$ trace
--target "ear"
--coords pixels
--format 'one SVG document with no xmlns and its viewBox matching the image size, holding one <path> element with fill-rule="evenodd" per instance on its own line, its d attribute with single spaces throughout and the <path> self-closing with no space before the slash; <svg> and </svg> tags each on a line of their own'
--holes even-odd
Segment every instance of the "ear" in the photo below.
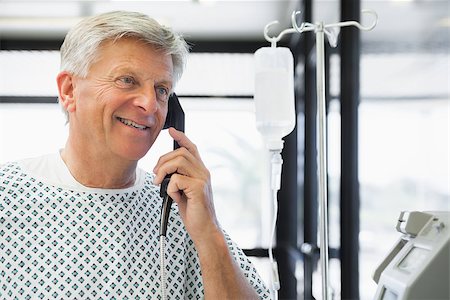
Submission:
<svg viewBox="0 0 450 300">
<path fill-rule="evenodd" d="M 66 71 L 62 71 L 64 72 L 59 73 L 57 77 L 57 82 L 60 102 L 63 108 L 68 112 L 74 112 L 76 107 L 76 102 L 74 96 L 74 88 L 73 75 Z"/>
</svg>

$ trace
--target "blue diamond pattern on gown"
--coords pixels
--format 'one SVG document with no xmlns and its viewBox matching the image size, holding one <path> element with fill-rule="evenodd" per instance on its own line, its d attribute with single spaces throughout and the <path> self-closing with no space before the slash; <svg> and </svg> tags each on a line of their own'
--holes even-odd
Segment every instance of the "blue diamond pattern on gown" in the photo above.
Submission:
<svg viewBox="0 0 450 300">
<path fill-rule="evenodd" d="M 158 187 L 152 184 L 152 175 L 147 173 L 144 187 L 112 193 L 74 191 L 51 185 L 32 177 L 21 169 L 16 162 L 0 166 L 0 299 L 161 299 L 159 236 L 159 223 L 161 204 Z M 176 208 L 173 204 L 167 236 L 166 257 L 167 290 L 170 299 L 200 299 L 204 297 L 199 261 L 192 241 L 186 231 Z M 248 280 L 255 288 L 261 298 L 268 298 L 269 294 L 255 269 L 239 248 L 226 236 L 229 247 Z"/>
</svg>

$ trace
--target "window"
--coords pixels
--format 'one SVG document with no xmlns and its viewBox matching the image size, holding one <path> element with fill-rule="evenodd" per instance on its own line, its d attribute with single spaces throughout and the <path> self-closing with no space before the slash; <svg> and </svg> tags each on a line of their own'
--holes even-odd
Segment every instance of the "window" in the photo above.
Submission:
<svg viewBox="0 0 450 300">
<path fill-rule="evenodd" d="M 401 235 L 395 229 L 396 221 L 401 211 L 450 210 L 449 196 L 450 166 L 449 156 L 450 126 L 450 108 L 449 87 L 445 83 L 450 65 L 446 55 L 417 53 L 413 54 L 366 54 L 361 57 L 361 102 L 359 108 L 359 167 L 360 189 L 360 299 L 372 299 L 377 287 L 371 276 L 378 265 Z M 330 247 L 339 247 L 339 221 L 340 133 L 340 110 L 338 101 L 334 100 L 330 103 L 328 115 L 328 134 L 329 216 L 330 228 L 329 239 Z M 340 295 L 340 262 L 331 258 L 330 265 L 330 279 L 333 292 Z M 320 273 L 316 271 L 314 283 L 315 295 L 321 295 Z M 339 57 L 332 57 L 330 69 L 339 69 Z M 422 80 L 427 84 L 418 84 Z"/>
<path fill-rule="evenodd" d="M 362 299 L 371 299 L 375 293 L 376 285 L 372 278 L 372 273 L 401 235 L 395 229 L 396 221 L 401 211 L 435 211 L 450 210 L 450 187 L 449 152 L 450 131 L 449 123 L 450 103 L 448 82 L 450 66 L 447 54 L 431 53 L 401 53 L 397 54 L 377 54 L 365 55 L 362 59 L 362 81 L 362 100 L 359 110 L 360 125 L 359 129 L 360 193 L 361 200 L 360 213 L 360 290 Z"/>
<path fill-rule="evenodd" d="M 198 147 L 203 160 L 211 172 L 215 204 L 218 218 L 223 227 L 236 243 L 243 249 L 267 248 L 269 239 L 270 201 L 265 189 L 266 160 L 264 148 L 261 137 L 256 129 L 252 96 L 253 90 L 253 56 L 249 54 L 191 54 L 185 73 L 177 88 L 177 92 L 186 115 L 186 133 Z M 65 117 L 57 103 L 55 78 L 58 71 L 59 54 L 55 51 L 0 51 L 0 100 L 0 139 L 2 143 L 0 150 L 0 163 L 57 151 L 65 145 L 68 127 L 65 123 Z M 138 165 L 146 170 L 152 170 L 159 156 L 172 149 L 172 141 L 164 130 L 155 145 Z M 269 282 L 268 268 L 264 259 L 252 258 L 265 282 Z M 50 103 L 7 103 L 15 100 L 10 96 L 25 97 L 31 101 L 40 99 Z"/>
</svg>

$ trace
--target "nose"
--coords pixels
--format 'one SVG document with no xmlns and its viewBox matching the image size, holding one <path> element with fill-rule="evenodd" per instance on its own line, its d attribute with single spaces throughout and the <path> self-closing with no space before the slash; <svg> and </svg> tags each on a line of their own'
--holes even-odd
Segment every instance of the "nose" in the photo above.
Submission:
<svg viewBox="0 0 450 300">
<path fill-rule="evenodd" d="M 158 104 L 155 90 L 154 89 L 147 86 L 143 87 L 142 87 L 135 97 L 134 104 L 145 112 L 148 113 L 154 113 L 156 112 L 158 108 Z"/>
</svg>

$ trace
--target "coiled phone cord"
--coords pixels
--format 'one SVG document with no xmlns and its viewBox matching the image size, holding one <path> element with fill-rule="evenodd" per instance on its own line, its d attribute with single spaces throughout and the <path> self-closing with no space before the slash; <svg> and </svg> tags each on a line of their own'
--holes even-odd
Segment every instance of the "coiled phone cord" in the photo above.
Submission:
<svg viewBox="0 0 450 300">
<path fill-rule="evenodd" d="M 166 241 L 165 240 L 165 236 L 161 235 L 160 238 L 160 260 L 161 286 L 161 294 L 162 300 L 166 300 L 167 299 L 166 288 L 167 290 L 166 283 L 166 278 L 165 259 L 165 245 Z"/>
<path fill-rule="evenodd" d="M 160 231 L 160 265 L 161 287 L 161 294 L 162 300 L 166 300 L 167 298 L 166 272 L 165 263 L 165 251 L 166 235 L 169 217 L 171 206 L 173 201 L 171 197 L 167 193 L 167 188 L 170 179 L 170 175 L 165 178 L 161 184 L 160 196 L 163 198 L 162 209 L 161 208 Z"/>
</svg>

